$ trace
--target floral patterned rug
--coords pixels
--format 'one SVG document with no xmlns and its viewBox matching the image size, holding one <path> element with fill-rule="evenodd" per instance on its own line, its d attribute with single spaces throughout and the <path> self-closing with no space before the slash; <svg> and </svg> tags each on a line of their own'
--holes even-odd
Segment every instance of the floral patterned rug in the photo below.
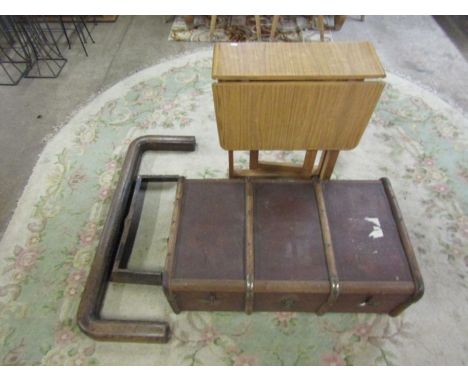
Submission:
<svg viewBox="0 0 468 382">
<path fill-rule="evenodd" d="M 363 365 L 468 364 L 468 358 L 468 140 L 468 124 L 466 118 L 434 95 L 394 75 L 388 75 L 386 90 L 358 149 L 341 153 L 334 177 L 354 179 L 389 177 L 399 200 L 426 284 L 426 293 L 422 299 L 398 317 L 360 314 L 330 314 L 320 317 L 310 314 L 282 313 L 203 313 L 185 312 L 175 316 L 157 287 L 110 285 L 103 315 L 119 317 L 164 318 L 170 322 L 175 335 L 167 345 L 96 342 L 81 333 L 76 324 L 77 307 L 127 147 L 134 138 L 147 134 L 172 134 L 195 135 L 198 146 L 194 153 L 161 153 L 144 158 L 143 172 L 175 173 L 194 178 L 209 177 L 224 178 L 227 174 L 227 154 L 218 145 L 211 91 L 211 50 L 203 50 L 155 66 L 131 76 L 100 95 L 75 115 L 48 144 L 41 155 L 0 245 L 0 362 L 5 365 L 67 364 L 76 365 L 110 364 L 261 365 Z M 153 262 L 163 263 L 167 230 L 162 229 L 151 236 Z M 162 228 L 170 219 L 170 203 L 164 202 L 158 216 Z M 300 153 L 274 153 L 270 156 L 299 161 Z M 244 153 L 239 159 L 240 165 L 248 160 Z"/>
<path fill-rule="evenodd" d="M 201 41 L 205 42 L 214 41 L 258 41 L 254 16 L 218 16 L 215 29 L 212 36 L 210 36 L 210 16 L 195 16 L 192 25 L 188 25 L 184 16 L 175 16 L 168 39 L 174 41 Z M 320 34 L 315 24 L 315 19 L 309 16 L 282 16 L 279 20 L 274 40 L 281 41 L 320 41 Z M 270 34 L 272 22 L 272 16 L 260 16 L 262 41 L 270 41 Z M 332 41 L 332 35 L 330 31 L 326 29 L 324 37 L 325 41 Z"/>
</svg>

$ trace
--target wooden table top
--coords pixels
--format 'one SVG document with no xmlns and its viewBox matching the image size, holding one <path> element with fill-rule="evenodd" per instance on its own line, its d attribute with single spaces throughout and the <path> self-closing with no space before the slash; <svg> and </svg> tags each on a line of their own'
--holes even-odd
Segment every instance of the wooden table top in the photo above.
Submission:
<svg viewBox="0 0 468 382">
<path fill-rule="evenodd" d="M 367 42 L 293 43 L 285 42 L 255 42 L 251 43 L 215 43 L 212 72 L 212 78 L 219 80 L 315 80 L 347 80 L 352 79 L 357 80 L 379 78 L 385 77 L 385 72 L 372 44 Z"/>
</svg>

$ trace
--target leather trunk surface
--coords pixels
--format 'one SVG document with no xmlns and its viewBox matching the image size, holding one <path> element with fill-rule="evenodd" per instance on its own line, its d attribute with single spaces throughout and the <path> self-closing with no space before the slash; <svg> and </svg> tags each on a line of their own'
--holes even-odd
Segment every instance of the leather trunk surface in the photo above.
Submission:
<svg viewBox="0 0 468 382">
<path fill-rule="evenodd" d="M 174 233 L 176 244 L 171 269 L 166 269 L 169 290 L 179 310 L 244 310 L 247 289 L 246 278 L 246 220 L 253 219 L 253 311 L 297 311 L 316 312 L 326 303 L 331 291 L 329 267 L 323 236 L 323 229 L 313 180 L 251 180 L 253 212 L 250 217 L 246 211 L 246 180 L 184 180 L 178 226 Z M 382 181 L 328 181 L 320 183 L 326 210 L 339 283 L 339 295 L 329 310 L 333 312 L 365 312 L 388 313 L 407 301 L 415 291 L 412 273 L 391 206 Z"/>
</svg>

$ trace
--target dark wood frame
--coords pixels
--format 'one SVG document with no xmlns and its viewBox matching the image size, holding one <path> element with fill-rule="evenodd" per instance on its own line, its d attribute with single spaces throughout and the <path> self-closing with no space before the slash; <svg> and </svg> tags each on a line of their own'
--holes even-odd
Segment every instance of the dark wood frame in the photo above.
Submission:
<svg viewBox="0 0 468 382">
<path fill-rule="evenodd" d="M 144 194 L 148 182 L 180 182 L 182 178 L 178 176 L 170 175 L 159 176 L 157 175 L 139 175 L 136 180 L 128 212 L 124 222 L 124 226 L 119 244 L 117 249 L 111 275 L 109 280 L 113 282 L 155 285 L 162 285 L 162 270 L 155 272 L 132 271 L 128 269 L 128 264 L 136 235 L 140 220 L 143 206 Z"/>
<path fill-rule="evenodd" d="M 167 342 L 170 337 L 170 331 L 169 324 L 164 321 L 150 321 L 106 319 L 102 317 L 100 313 L 103 305 L 105 294 L 112 272 L 117 249 L 119 245 L 130 205 L 131 197 L 137 181 L 139 167 L 143 153 L 147 151 L 194 151 L 196 144 L 194 136 L 143 136 L 133 141 L 130 145 L 121 171 L 121 175 L 114 193 L 107 218 L 102 232 L 101 238 L 89 274 L 78 311 L 77 322 L 82 331 L 93 338 L 99 340 L 147 342 Z M 159 284 L 158 275 L 151 274 L 151 284 Z M 134 283 L 138 276 L 130 272 L 130 281 Z M 121 276 L 121 282 L 126 278 Z"/>
</svg>

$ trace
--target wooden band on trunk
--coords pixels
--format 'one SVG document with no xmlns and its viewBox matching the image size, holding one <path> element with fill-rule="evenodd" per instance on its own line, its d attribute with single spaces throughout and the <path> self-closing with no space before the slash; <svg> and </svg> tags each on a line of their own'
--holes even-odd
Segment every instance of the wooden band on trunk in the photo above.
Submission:
<svg viewBox="0 0 468 382">
<path fill-rule="evenodd" d="M 385 178 L 380 178 L 382 183 L 396 224 L 401 242 L 407 258 L 408 263 L 414 284 L 414 291 L 408 300 L 394 309 L 389 313 L 391 316 L 395 316 L 399 314 L 410 305 L 420 299 L 424 293 L 424 285 L 423 281 L 409 237 L 400 209 L 396 201 L 396 198 L 391 186 L 389 179 Z"/>
<path fill-rule="evenodd" d="M 245 282 L 245 312 L 248 314 L 252 313 L 254 300 L 254 258 L 253 237 L 254 233 L 253 224 L 253 189 L 251 181 L 248 177 L 245 182 L 246 227 L 246 247 L 245 270 L 246 277 Z"/>
<path fill-rule="evenodd" d="M 177 183 L 176 198 L 175 200 L 172 218 L 168 243 L 168 253 L 166 258 L 165 271 L 163 275 L 163 290 L 170 305 L 175 313 L 181 313 L 177 303 L 171 287 L 172 277 L 165 277 L 168 275 L 173 275 L 174 271 L 173 267 L 174 267 L 175 250 L 177 239 L 182 206 L 183 188 L 185 179 L 184 177 L 180 177 Z"/>
<path fill-rule="evenodd" d="M 327 300 L 320 307 L 317 312 L 318 315 L 325 314 L 323 313 L 328 312 L 337 299 L 340 291 L 340 285 L 337 270 L 329 223 L 321 184 L 319 181 L 314 181 L 314 189 L 317 202 L 320 224 L 321 222 L 321 228 L 325 254 L 328 271 L 330 286 L 330 293 Z"/>
</svg>

